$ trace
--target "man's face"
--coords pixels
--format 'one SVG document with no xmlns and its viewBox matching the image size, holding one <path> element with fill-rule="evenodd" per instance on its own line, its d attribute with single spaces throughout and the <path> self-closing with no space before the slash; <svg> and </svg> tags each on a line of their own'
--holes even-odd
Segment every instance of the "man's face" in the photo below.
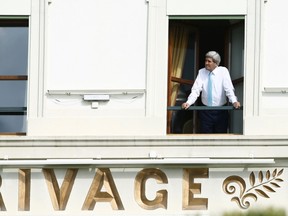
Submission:
<svg viewBox="0 0 288 216">
<path fill-rule="evenodd" d="M 205 68 L 210 71 L 213 71 L 217 66 L 217 64 L 211 59 L 213 58 L 206 57 L 205 60 Z"/>
</svg>

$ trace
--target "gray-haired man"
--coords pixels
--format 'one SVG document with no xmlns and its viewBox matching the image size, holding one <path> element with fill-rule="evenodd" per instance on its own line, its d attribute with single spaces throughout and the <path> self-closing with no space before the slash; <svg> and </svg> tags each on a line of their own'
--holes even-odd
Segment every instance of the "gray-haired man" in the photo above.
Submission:
<svg viewBox="0 0 288 216">
<path fill-rule="evenodd" d="M 221 59 L 220 55 L 214 51 L 209 51 L 205 56 L 205 68 L 200 69 L 195 81 L 191 89 L 191 92 L 186 102 L 182 104 L 182 109 L 188 109 L 191 105 L 195 103 L 201 92 L 201 100 L 204 105 L 209 106 L 224 106 L 227 102 L 227 97 L 236 109 L 240 107 L 240 104 L 235 96 L 234 89 L 228 69 L 225 67 L 219 66 Z M 200 120 L 200 133 L 226 133 L 228 125 L 228 111 L 222 110 L 207 110 L 199 112 Z"/>
</svg>

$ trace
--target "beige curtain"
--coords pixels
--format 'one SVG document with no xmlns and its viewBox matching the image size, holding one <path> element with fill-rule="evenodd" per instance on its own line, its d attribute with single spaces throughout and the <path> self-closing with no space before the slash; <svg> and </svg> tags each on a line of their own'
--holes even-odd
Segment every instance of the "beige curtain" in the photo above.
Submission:
<svg viewBox="0 0 288 216">
<path fill-rule="evenodd" d="M 180 84 L 175 82 L 172 82 L 171 79 L 172 77 L 181 78 L 182 76 L 183 67 L 187 48 L 188 40 L 188 32 L 187 28 L 184 27 L 186 26 L 176 25 L 172 25 L 170 29 L 169 39 L 170 59 L 171 57 L 170 62 L 169 84 L 170 102 L 169 106 L 174 106 L 176 102 L 177 97 Z"/>
<path fill-rule="evenodd" d="M 168 106 L 174 106 L 176 102 L 177 97 L 180 84 L 181 83 L 174 82 L 173 83 L 172 78 L 181 78 L 182 76 L 183 67 L 185 58 L 188 41 L 188 30 L 184 27 L 186 26 L 176 25 L 170 25 L 169 34 L 169 41 L 168 72 Z M 168 111 L 167 114 L 167 133 L 170 133 L 171 127 L 172 111 Z"/>
</svg>

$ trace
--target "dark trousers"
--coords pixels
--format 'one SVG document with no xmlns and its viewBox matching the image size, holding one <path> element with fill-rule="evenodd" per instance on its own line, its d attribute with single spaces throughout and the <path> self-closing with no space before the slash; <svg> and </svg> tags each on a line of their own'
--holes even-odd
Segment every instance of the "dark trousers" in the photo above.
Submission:
<svg viewBox="0 0 288 216">
<path fill-rule="evenodd" d="M 199 110 L 200 126 L 200 133 L 227 133 L 228 123 L 228 111 L 226 110 L 201 110 L 200 112 Z"/>
</svg>

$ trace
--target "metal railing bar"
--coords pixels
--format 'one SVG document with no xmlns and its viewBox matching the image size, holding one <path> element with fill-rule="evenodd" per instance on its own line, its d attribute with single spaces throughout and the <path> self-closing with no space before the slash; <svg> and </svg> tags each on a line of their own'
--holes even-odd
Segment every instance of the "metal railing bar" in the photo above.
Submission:
<svg viewBox="0 0 288 216">
<path fill-rule="evenodd" d="M 186 110 L 243 110 L 243 106 L 239 107 L 241 108 L 236 109 L 232 106 L 191 106 Z M 180 106 L 170 106 L 166 108 L 168 109 L 166 110 L 170 111 L 174 111 L 185 110 Z"/>
<path fill-rule="evenodd" d="M 0 115 L 25 115 L 27 111 L 27 107 L 0 107 Z"/>
</svg>

